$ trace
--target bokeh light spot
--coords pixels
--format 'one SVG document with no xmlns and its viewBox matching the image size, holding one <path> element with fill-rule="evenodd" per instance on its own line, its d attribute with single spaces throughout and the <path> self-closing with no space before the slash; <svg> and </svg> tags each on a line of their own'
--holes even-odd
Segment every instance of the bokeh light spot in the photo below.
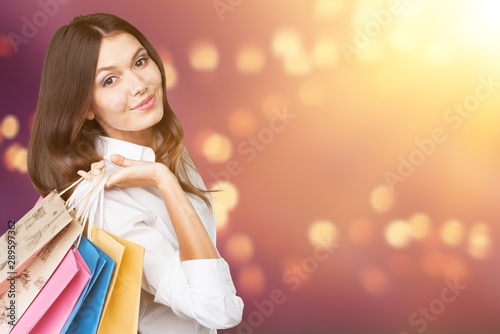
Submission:
<svg viewBox="0 0 500 334">
<path fill-rule="evenodd" d="M 416 213 L 409 217 L 408 222 L 410 230 L 410 234 L 412 238 L 417 240 L 421 240 L 425 238 L 429 235 L 431 228 L 431 222 L 429 216 L 424 213 Z"/>
<path fill-rule="evenodd" d="M 10 56 L 14 54 L 14 49 L 13 51 L 12 45 L 9 40 L 8 37 L 3 34 L 0 33 L 0 57 L 6 57 Z"/>
<path fill-rule="evenodd" d="M 232 134 L 239 136 L 247 136 L 253 134 L 255 131 L 257 126 L 257 122 L 255 118 L 254 114 L 247 110 L 243 109 L 237 109 L 231 113 L 228 119 L 228 126 Z"/>
<path fill-rule="evenodd" d="M 226 181 L 216 182 L 213 186 L 212 184 L 211 190 L 219 190 L 211 193 L 212 198 L 214 202 L 221 203 L 227 210 L 231 210 L 237 205 L 239 197 L 238 191 L 235 185 L 230 182 Z"/>
<path fill-rule="evenodd" d="M 363 287 L 367 292 L 369 294 L 373 296 L 380 296 L 384 294 L 389 290 L 390 284 L 390 278 L 387 273 L 378 267 L 374 266 L 367 266 L 361 270 L 359 278 Z"/>
<path fill-rule="evenodd" d="M 248 298 L 259 298 L 264 290 L 266 284 L 266 280 L 264 272 L 260 265 L 253 263 L 245 266 L 239 271 L 237 282 L 238 290 L 239 291 Z"/>
<path fill-rule="evenodd" d="M 207 136 L 202 145 L 202 153 L 205 158 L 209 161 L 215 163 L 223 163 L 227 161 L 231 156 L 233 152 L 233 147 L 232 143 L 229 138 L 221 134 L 220 134 L 214 132 Z"/>
<path fill-rule="evenodd" d="M 224 256 L 230 261 L 236 263 L 245 263 L 249 261 L 253 256 L 254 252 L 254 248 L 253 243 L 250 237 L 244 234 L 235 234 L 230 237 L 226 243 L 225 250 L 226 255 Z"/>
<path fill-rule="evenodd" d="M 375 211 L 379 213 L 383 213 L 387 212 L 392 209 L 395 200 L 394 191 L 393 189 L 386 185 L 379 185 L 373 189 L 370 195 L 370 204 Z"/>
<path fill-rule="evenodd" d="M 15 137 L 18 134 L 19 130 L 19 122 L 16 116 L 12 115 L 8 115 L 3 118 L 0 128 L 1 126 L 1 132 L 2 132 L 5 139 L 11 139 Z"/>
<path fill-rule="evenodd" d="M 308 237 L 311 244 L 315 247 L 319 247 L 327 245 L 336 244 L 338 243 L 338 231 L 336 226 L 332 222 L 325 220 L 320 220 L 313 222 L 310 226 L 308 230 Z"/>
<path fill-rule="evenodd" d="M 395 248 L 401 248 L 405 247 L 409 244 L 411 240 L 410 235 L 410 230 L 409 226 L 407 222 L 402 220 L 395 220 L 388 224 L 385 230 L 385 239 L 389 245 Z"/>
<path fill-rule="evenodd" d="M 302 39 L 299 33 L 295 29 L 291 28 L 281 28 L 274 33 L 272 40 L 272 44 L 271 48 L 274 55 L 279 58 L 283 57 L 288 57 L 296 55 L 302 50 Z"/>
<path fill-rule="evenodd" d="M 195 42 L 192 46 L 189 53 L 189 61 L 191 65 L 194 70 L 203 71 L 211 71 L 215 69 L 218 65 L 219 61 L 219 55 L 218 51 L 216 47 L 213 43 L 209 41 L 204 40 Z"/>
<path fill-rule="evenodd" d="M 226 207 L 223 203 L 215 201 L 213 201 L 213 208 L 216 218 L 216 227 L 217 229 L 221 229 L 227 226 L 229 215 L 228 209 Z"/>
<path fill-rule="evenodd" d="M 469 255 L 477 259 L 483 259 L 487 258 L 491 251 L 491 245 L 492 247 L 491 238 L 491 232 L 489 226 L 484 223 L 475 223 L 471 228 L 469 232 L 468 238 L 467 249 Z"/>
<path fill-rule="evenodd" d="M 462 223 L 458 220 L 447 220 L 441 228 L 440 234 L 442 241 L 446 244 L 450 246 L 456 246 L 460 244 L 463 240 L 464 236 L 464 227 Z"/>
<path fill-rule="evenodd" d="M 14 143 L 8 147 L 4 154 L 4 164 L 7 170 L 12 171 L 13 171 L 17 168 L 18 162 L 17 156 L 20 150 L 21 150 L 21 146 L 17 143 Z"/>
<path fill-rule="evenodd" d="M 265 63 L 266 58 L 264 51 L 260 48 L 254 45 L 245 45 L 240 48 L 237 53 L 236 58 L 236 67 L 240 73 L 245 74 L 253 74 L 257 73 L 261 71 Z"/>
</svg>

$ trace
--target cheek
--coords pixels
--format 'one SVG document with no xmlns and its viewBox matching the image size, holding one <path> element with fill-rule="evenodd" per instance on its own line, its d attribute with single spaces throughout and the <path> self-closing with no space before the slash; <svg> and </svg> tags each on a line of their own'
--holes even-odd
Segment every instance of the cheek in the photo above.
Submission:
<svg viewBox="0 0 500 334">
<path fill-rule="evenodd" d="M 121 92 L 117 90 L 108 90 L 95 95 L 94 100 L 94 104 L 96 108 L 96 112 L 102 116 L 100 117 L 106 117 L 106 115 L 109 115 L 122 112 L 125 108 L 127 101 L 126 95 Z"/>
</svg>

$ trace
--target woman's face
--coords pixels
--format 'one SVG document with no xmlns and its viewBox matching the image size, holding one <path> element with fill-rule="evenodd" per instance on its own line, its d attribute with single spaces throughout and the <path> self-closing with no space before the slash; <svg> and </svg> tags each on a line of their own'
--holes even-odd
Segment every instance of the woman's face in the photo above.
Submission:
<svg viewBox="0 0 500 334">
<path fill-rule="evenodd" d="M 127 33 L 121 33 L 114 36 L 102 39 L 100 48 L 93 91 L 93 98 L 90 109 L 87 115 L 87 119 L 96 119 L 109 137 L 128 141 L 143 145 L 153 146 L 156 139 L 152 127 L 163 118 L 163 93 L 161 73 L 153 60 L 149 58 L 148 53 L 135 37 Z"/>
</svg>

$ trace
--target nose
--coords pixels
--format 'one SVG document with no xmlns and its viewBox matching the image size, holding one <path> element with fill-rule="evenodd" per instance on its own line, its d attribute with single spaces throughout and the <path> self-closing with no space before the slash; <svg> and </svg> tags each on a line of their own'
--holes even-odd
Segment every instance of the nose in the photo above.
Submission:
<svg viewBox="0 0 500 334">
<path fill-rule="evenodd" d="M 132 96 L 144 94 L 147 90 L 148 86 L 145 80 L 140 76 L 135 73 L 131 73 L 130 76 L 131 83 L 130 84 L 130 91 Z"/>
</svg>

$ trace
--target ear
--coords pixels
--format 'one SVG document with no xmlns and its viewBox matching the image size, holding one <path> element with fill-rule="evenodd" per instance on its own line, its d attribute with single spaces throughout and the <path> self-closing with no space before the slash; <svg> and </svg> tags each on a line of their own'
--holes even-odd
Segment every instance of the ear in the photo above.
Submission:
<svg viewBox="0 0 500 334">
<path fill-rule="evenodd" d="M 95 118 L 95 114 L 91 111 L 88 111 L 86 115 L 86 119 L 89 120 L 93 120 Z"/>
</svg>

